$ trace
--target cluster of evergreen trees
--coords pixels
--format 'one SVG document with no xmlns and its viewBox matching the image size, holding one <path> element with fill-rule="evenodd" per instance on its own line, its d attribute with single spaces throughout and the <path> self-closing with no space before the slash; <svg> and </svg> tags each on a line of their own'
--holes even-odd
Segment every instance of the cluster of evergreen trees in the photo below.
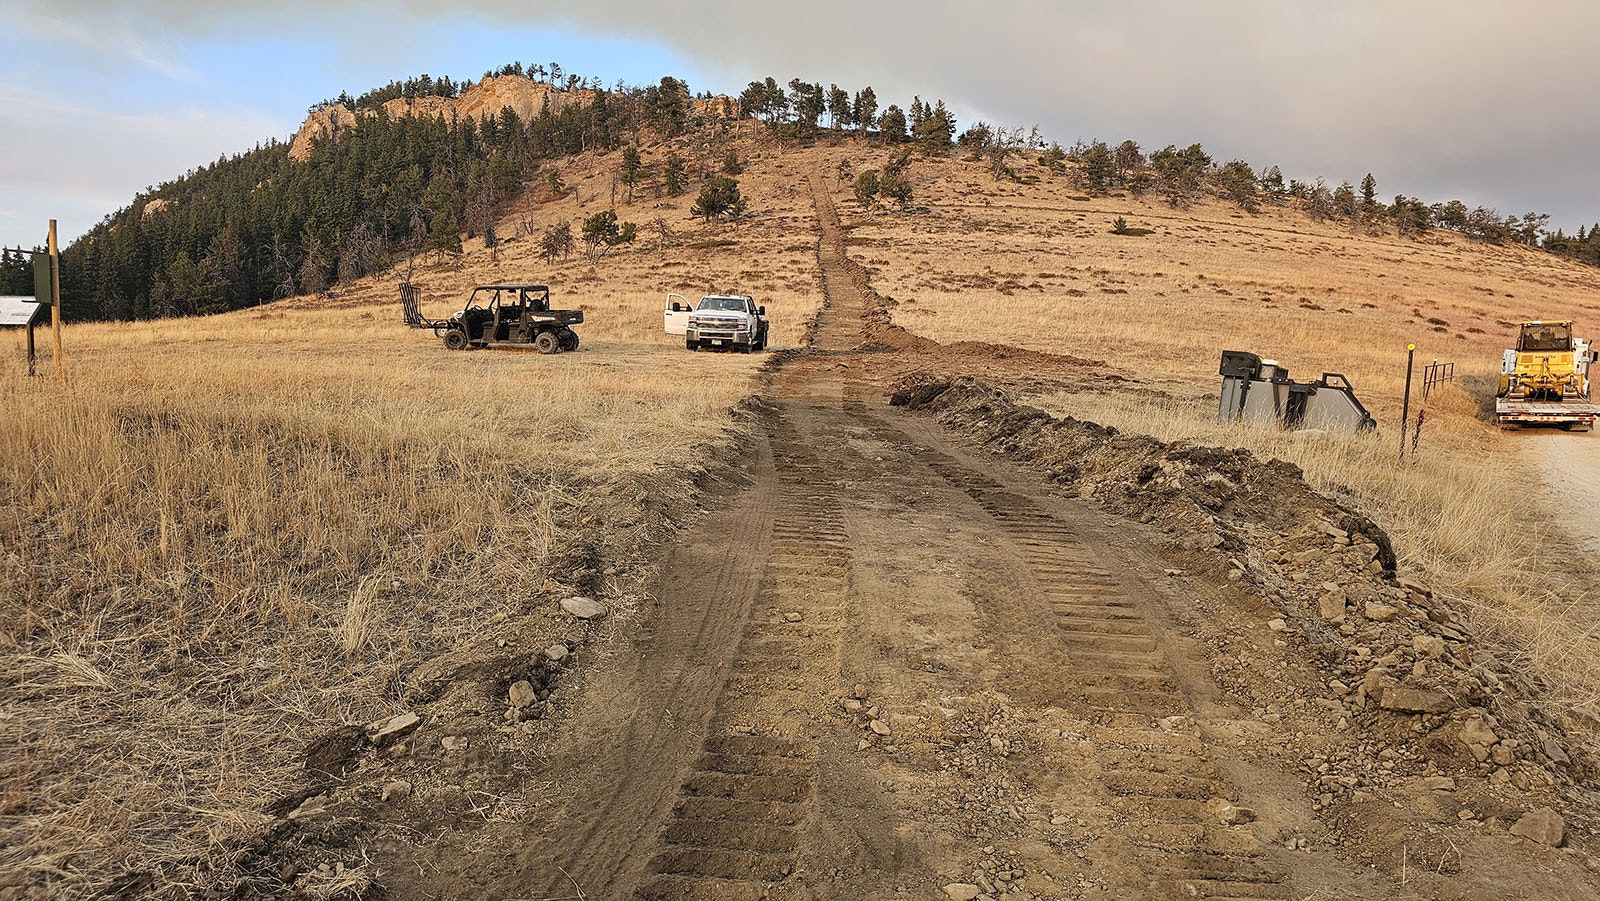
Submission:
<svg viewBox="0 0 1600 901">
<path fill-rule="evenodd" d="M 136 318 L 221 312 L 303 292 L 319 292 L 338 282 L 383 270 L 400 254 L 419 251 L 459 251 L 461 236 L 483 235 L 493 227 L 496 205 L 519 194 L 527 184 L 543 180 L 555 191 L 563 190 L 556 172 L 543 172 L 546 161 L 589 150 L 609 151 L 638 140 L 642 132 L 675 136 L 691 126 L 691 100 L 684 82 L 669 78 L 645 88 L 595 92 L 590 102 L 524 121 L 511 109 L 486 119 L 364 116 L 340 141 L 319 141 L 306 163 L 289 160 L 288 145 L 276 141 L 215 162 L 139 195 L 132 205 L 109 216 L 63 252 L 63 300 L 71 319 Z M 455 82 L 416 79 L 399 85 L 401 95 L 429 85 L 449 92 Z"/>
<path fill-rule="evenodd" d="M 1113 147 L 1104 142 L 1080 142 L 1069 150 L 1053 145 L 1039 156 L 1040 164 L 1064 172 L 1068 161 L 1078 163 L 1072 176 L 1086 193 L 1102 195 L 1112 190 L 1124 190 L 1138 198 L 1152 193 L 1175 207 L 1187 206 L 1204 193 L 1254 211 L 1265 205 L 1296 205 L 1313 219 L 1341 221 L 1371 231 L 1392 229 L 1401 236 L 1415 236 L 1434 228 L 1448 229 L 1491 244 L 1520 243 L 1600 266 L 1600 237 L 1573 239 L 1545 230 L 1550 215 L 1537 212 L 1507 217 L 1488 207 L 1469 208 L 1459 200 L 1431 204 L 1399 194 L 1390 203 L 1378 199 L 1376 178 L 1369 172 L 1356 187 L 1347 181 L 1331 189 L 1321 177 L 1309 183 L 1285 178 L 1276 165 L 1258 171 L 1240 159 L 1217 164 L 1198 143 L 1181 149 L 1171 145 L 1147 154 L 1131 139 Z"/>
<path fill-rule="evenodd" d="M 741 165 L 734 151 L 722 158 L 723 176 L 714 176 L 715 160 L 699 160 L 697 173 L 674 149 L 656 166 L 645 166 L 637 149 L 643 136 L 674 137 L 712 124 L 696 120 L 689 85 L 670 76 L 646 86 L 603 89 L 597 80 L 563 73 L 559 64 L 530 66 L 514 63 L 484 75 L 519 75 L 594 92 L 590 100 L 524 121 L 510 108 L 484 120 L 364 115 L 338 141 L 318 141 L 306 163 L 289 160 L 288 145 L 275 141 L 223 159 L 138 195 L 132 205 L 109 216 L 63 253 L 63 302 L 71 319 L 121 319 L 216 313 L 300 293 L 325 291 L 335 284 L 381 271 L 407 252 L 459 252 L 462 234 L 493 242 L 497 205 L 540 183 L 554 194 L 566 189 L 547 161 L 590 150 L 624 150 L 619 178 L 631 198 L 637 185 L 651 178 L 662 193 L 677 195 L 689 189 L 691 177 L 718 178 L 696 203 L 695 214 L 709 219 L 738 214 L 745 206 L 730 175 Z M 853 95 L 794 80 L 787 94 L 771 79 L 751 85 L 772 92 L 751 97 L 746 114 L 761 117 L 783 137 L 813 138 L 827 113 L 831 127 L 872 134 L 889 143 L 913 142 L 931 154 L 948 150 L 956 122 L 942 103 L 913 102 L 909 119 L 895 105 L 880 113 L 870 86 Z M 344 93 L 311 109 L 340 102 L 355 110 L 376 110 L 392 98 L 459 97 L 466 83 L 423 75 L 352 97 Z M 540 238 L 569 253 L 572 240 L 553 233 Z"/>
<path fill-rule="evenodd" d="M 1582 225 L 1575 236 L 1567 236 L 1559 229 L 1544 239 L 1543 246 L 1555 254 L 1592 266 L 1600 266 L 1600 223 L 1596 223 L 1586 230 Z"/>
<path fill-rule="evenodd" d="M 392 99 L 414 99 L 431 96 L 452 99 L 458 97 L 470 87 L 468 83 L 455 81 L 447 76 L 436 79 L 425 73 L 419 76 L 401 81 L 393 81 L 381 88 L 373 89 L 353 99 L 346 91 L 308 107 L 308 115 L 335 105 L 342 105 L 352 110 L 376 110 Z M 559 62 L 525 65 L 519 61 L 484 71 L 483 78 L 518 76 L 559 87 L 569 91 L 581 89 L 602 90 L 602 84 L 598 77 L 584 77 L 574 73 L 565 73 Z M 619 81 L 613 90 L 617 93 L 627 93 L 627 88 Z"/>
<path fill-rule="evenodd" d="M 915 96 L 908 113 L 893 103 L 880 112 L 875 91 L 870 85 L 852 94 L 835 84 L 825 90 L 820 83 L 809 83 L 797 78 L 790 80 L 787 93 L 772 77 L 761 81 L 752 81 L 738 98 L 744 114 L 762 119 L 778 138 L 810 138 L 820 133 L 822 116 L 827 115 L 830 128 L 837 132 L 851 129 L 862 135 L 873 133 L 886 143 L 912 142 L 932 155 L 949 152 L 957 122 L 941 100 L 930 106 Z"/>
<path fill-rule="evenodd" d="M 30 254 L 5 249 L 0 255 L 0 296 L 33 296 L 35 291 L 35 282 L 31 258 Z"/>
<path fill-rule="evenodd" d="M 482 235 L 493 245 L 497 205 L 542 182 L 552 194 L 565 189 L 550 160 L 585 151 L 623 149 L 618 176 L 631 202 L 636 186 L 651 178 L 664 194 L 682 194 L 691 176 L 712 177 L 715 161 L 700 159 L 695 173 L 675 149 L 655 166 L 645 166 L 638 148 L 643 136 L 671 137 L 706 128 L 704 146 L 721 148 L 714 120 L 698 121 L 688 84 L 668 76 L 649 86 L 602 88 L 598 81 L 563 72 L 560 66 L 513 63 L 485 75 L 518 75 L 593 93 L 590 100 L 524 121 L 509 108 L 485 120 L 365 115 L 338 141 L 319 141 L 304 164 L 288 159 L 288 145 L 274 141 L 210 164 L 141 194 L 63 251 L 63 301 L 70 319 L 139 318 L 220 312 L 328 287 L 381 270 L 408 252 L 459 252 L 461 236 Z M 1600 225 L 1571 237 L 1545 233 L 1546 214 L 1509 217 L 1456 202 L 1429 205 L 1411 196 L 1379 202 L 1373 175 L 1357 186 L 1286 180 L 1275 165 L 1260 172 L 1239 159 L 1217 164 L 1199 144 L 1146 152 L 1136 143 L 1080 142 L 1069 149 L 1045 144 L 1038 132 L 974 124 L 955 141 L 956 120 L 941 100 L 883 107 L 870 85 L 854 92 L 793 78 L 785 88 L 771 77 L 750 83 L 739 98 L 744 114 L 761 120 L 779 140 L 811 140 L 826 129 L 896 146 L 889 165 L 856 176 L 856 193 L 865 205 L 884 199 L 908 206 L 912 188 L 905 169 L 911 151 L 939 157 L 959 148 L 988 161 L 995 176 L 1034 180 L 1019 164 L 1027 161 L 1074 180 L 1085 193 L 1153 194 L 1178 207 L 1208 193 L 1252 211 L 1264 204 L 1295 204 L 1311 216 L 1413 234 L 1444 227 L 1490 242 L 1521 242 L 1600 266 Z M 393 98 L 459 97 L 466 83 L 422 75 L 350 98 L 346 93 L 313 109 L 335 102 L 372 111 Z M 709 220 L 744 209 L 734 181 L 741 164 L 730 149 L 719 177 L 697 201 L 695 213 Z M 27 262 L 7 255 L 0 263 L 1 290 L 32 293 Z M 552 231 L 539 240 L 564 253 L 573 245 L 569 224 L 565 237 Z"/>
</svg>

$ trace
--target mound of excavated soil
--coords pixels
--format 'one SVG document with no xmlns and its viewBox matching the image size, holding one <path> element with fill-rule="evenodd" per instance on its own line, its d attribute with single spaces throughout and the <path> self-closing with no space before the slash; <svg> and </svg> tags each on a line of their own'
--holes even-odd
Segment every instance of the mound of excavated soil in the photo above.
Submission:
<svg viewBox="0 0 1600 901">
<path fill-rule="evenodd" d="M 1508 810 L 1529 803 L 1527 793 L 1563 794 L 1568 805 L 1593 802 L 1580 786 L 1596 774 L 1596 759 L 1578 722 L 1561 722 L 1527 701 L 1539 693 L 1527 678 L 1477 644 L 1461 612 L 1413 579 L 1397 576 L 1388 538 L 1370 519 L 1313 490 L 1291 463 L 1260 460 L 1246 451 L 1163 442 L 1017 405 L 1003 393 L 973 380 L 912 376 L 894 392 L 891 403 L 929 414 L 997 451 L 1041 468 L 1061 485 L 1118 513 L 1163 526 L 1177 545 L 1208 559 L 1232 580 L 1255 590 L 1280 615 L 1270 627 L 1323 671 L 1328 691 L 1306 709 L 1339 722 L 1367 740 L 1352 742 L 1344 761 L 1318 760 L 1310 779 L 1324 806 L 1363 794 L 1364 786 L 1398 787 L 1404 779 L 1450 776 L 1460 781 L 1482 780 L 1483 797 Z M 1288 691 L 1274 693 L 1271 683 L 1250 688 L 1262 706 L 1304 706 L 1306 699 Z M 1409 778 L 1394 760 L 1414 760 Z"/>
</svg>

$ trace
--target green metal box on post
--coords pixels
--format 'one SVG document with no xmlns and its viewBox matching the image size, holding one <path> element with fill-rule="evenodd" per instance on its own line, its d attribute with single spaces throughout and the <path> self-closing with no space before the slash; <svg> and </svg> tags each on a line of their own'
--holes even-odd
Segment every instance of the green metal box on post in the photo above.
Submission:
<svg viewBox="0 0 1600 901">
<path fill-rule="evenodd" d="M 48 230 L 47 253 L 33 253 L 32 260 L 34 266 L 36 299 L 40 302 L 40 309 L 49 306 L 51 313 L 52 340 L 53 346 L 53 377 L 57 380 L 64 380 L 66 376 L 62 337 L 62 318 L 60 284 L 59 251 L 57 240 L 57 221 L 51 218 Z M 30 330 L 30 356 L 32 346 Z"/>
<path fill-rule="evenodd" d="M 56 294 L 52 279 L 52 268 L 49 254 L 45 252 L 35 252 L 31 254 L 35 285 L 35 298 L 42 306 L 49 307 L 53 305 Z"/>
</svg>

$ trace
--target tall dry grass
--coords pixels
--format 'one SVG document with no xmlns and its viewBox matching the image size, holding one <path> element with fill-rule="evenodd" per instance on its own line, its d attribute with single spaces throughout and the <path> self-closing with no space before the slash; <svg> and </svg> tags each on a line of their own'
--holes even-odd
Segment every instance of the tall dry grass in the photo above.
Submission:
<svg viewBox="0 0 1600 901">
<path fill-rule="evenodd" d="M 303 298 L 209 319 L 68 327 L 69 383 L 23 376 L 20 338 L 0 336 L 0 697 L 0 889 L 58 897 L 94 896 L 123 871 L 156 872 L 158 893 L 206 886 L 225 874 L 228 845 L 268 821 L 263 808 L 296 781 L 307 739 L 340 722 L 366 722 L 406 707 L 404 674 L 421 661 L 494 634 L 496 619 L 540 616 L 594 561 L 638 575 L 661 508 L 688 510 L 698 478 L 731 450 L 731 407 L 750 393 L 763 356 L 690 354 L 660 331 L 665 291 L 754 293 L 774 316 L 774 346 L 797 344 L 819 304 L 810 229 L 795 230 L 810 202 L 772 162 L 755 159 L 744 187 L 758 215 L 733 227 L 686 222 L 687 197 L 639 209 L 673 217 L 679 244 L 543 264 L 527 238 L 504 245 L 497 261 L 481 249 L 415 270 L 429 315 L 449 315 L 477 282 L 549 282 L 558 306 L 586 309 L 580 352 L 545 357 L 526 350 L 447 352 L 434 336 L 400 326 L 396 271 L 321 298 Z M 541 224 L 593 212 L 571 196 L 534 212 Z M 600 181 L 612 160 L 575 160 L 570 182 Z M 616 579 L 600 578 L 601 590 L 626 590 Z"/>
<path fill-rule="evenodd" d="M 364 722 L 403 707 L 402 672 L 486 629 L 496 614 L 519 615 L 570 586 L 572 574 L 551 567 L 575 530 L 616 525 L 618 542 L 637 538 L 636 491 L 689 492 L 701 449 L 725 434 L 728 408 L 748 392 L 753 361 L 706 356 L 690 375 L 678 354 L 641 346 L 625 364 L 607 365 L 607 351 L 545 359 L 523 353 L 451 355 L 430 341 L 402 354 L 392 348 L 417 336 L 331 315 L 299 314 L 290 335 L 235 340 L 232 333 L 265 325 L 245 315 L 181 324 L 191 339 L 177 341 L 178 324 L 73 328 L 71 384 L 0 374 L 0 542 L 5 590 L 0 596 L 0 743 L 9 749 L 0 773 L 0 869 L 26 885 L 68 876 L 104 877 L 105 854 L 131 868 L 175 866 L 264 821 L 262 807 L 291 780 L 307 736 L 338 722 Z"/>
</svg>

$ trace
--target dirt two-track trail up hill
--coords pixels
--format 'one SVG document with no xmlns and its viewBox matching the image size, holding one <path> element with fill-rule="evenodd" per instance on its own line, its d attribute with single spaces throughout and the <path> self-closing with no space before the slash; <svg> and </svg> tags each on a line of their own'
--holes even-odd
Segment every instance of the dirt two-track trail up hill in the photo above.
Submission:
<svg viewBox="0 0 1600 901">
<path fill-rule="evenodd" d="M 591 675 L 571 717 L 528 780 L 549 780 L 555 805 L 531 822 L 493 825 L 422 852 L 402 842 L 373 846 L 386 896 L 747 901 L 756 899 L 989 898 L 1587 898 L 1600 896 L 1582 852 L 1545 847 L 1504 831 L 1525 811 L 1497 808 L 1469 774 L 1454 782 L 1449 761 L 1469 761 L 1465 747 L 1422 756 L 1428 730 L 1456 730 L 1447 713 L 1387 710 L 1358 725 L 1355 706 L 1309 702 L 1328 674 L 1294 656 L 1304 637 L 1256 592 L 1245 548 L 1233 573 L 1206 541 L 1182 546 L 1156 515 L 1128 516 L 996 452 L 960 427 L 963 412 L 909 411 L 887 403 L 891 389 L 916 372 L 945 372 L 961 348 L 942 348 L 890 326 L 862 270 L 851 262 L 830 196 L 815 190 L 824 304 L 808 349 L 773 358 L 763 392 L 744 412 L 757 420 L 741 483 L 679 539 L 664 562 L 636 652 Z M 1361 576 L 1386 585 L 1394 560 L 1354 522 L 1288 523 L 1279 534 L 1357 555 Z M 1390 669 L 1426 672 L 1443 640 L 1399 655 Z M 1077 365 L 1032 355 L 1009 365 Z M 1361 687 L 1377 699 L 1383 678 Z"/>
</svg>

